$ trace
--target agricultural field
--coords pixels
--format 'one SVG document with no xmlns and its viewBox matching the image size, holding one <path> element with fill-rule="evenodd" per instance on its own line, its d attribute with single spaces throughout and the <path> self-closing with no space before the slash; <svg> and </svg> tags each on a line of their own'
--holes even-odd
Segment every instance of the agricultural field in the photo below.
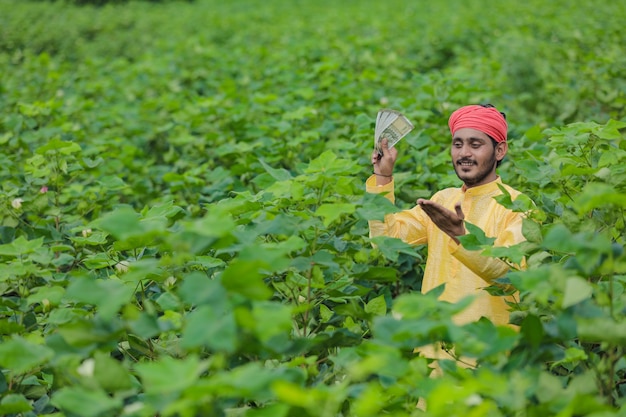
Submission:
<svg viewBox="0 0 626 417">
<path fill-rule="evenodd" d="M 0 415 L 90 417 L 122 416 L 327 417 L 343 416 L 528 417 L 626 417 L 626 31 L 624 2 L 502 1 L 245 0 L 135 1 L 96 6 L 67 1 L 0 0 Z M 389 237 L 370 241 L 367 221 L 407 207 L 445 187 L 461 185 L 450 163 L 448 117 L 457 106 L 490 102 L 508 114 L 510 146 L 499 172 L 504 181 L 528 196 L 514 201 L 503 195 L 501 205 L 531 214 L 524 222 L 526 242 L 509 248 L 492 248 L 490 237 L 474 232 L 466 244 L 527 268 L 510 272 L 490 292 L 520 291 L 511 311 L 512 327 L 496 326 L 486 319 L 460 326 L 451 319 L 468 304 L 439 302 L 438 291 L 419 293 L 426 252 Z M 366 193 L 376 114 L 381 107 L 400 110 L 416 127 L 400 144 L 395 176 L 396 204 Z M 479 365 L 467 368 L 450 359 L 439 361 L 443 376 L 431 379 L 429 362 L 413 349 L 440 342 Z M 415 406 L 421 398 L 429 405 L 425 411 Z"/>
</svg>

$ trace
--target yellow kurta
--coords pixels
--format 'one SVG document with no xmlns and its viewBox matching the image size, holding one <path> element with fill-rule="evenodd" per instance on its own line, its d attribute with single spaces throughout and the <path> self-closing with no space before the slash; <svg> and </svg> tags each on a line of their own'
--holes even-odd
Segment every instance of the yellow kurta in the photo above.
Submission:
<svg viewBox="0 0 626 417">
<path fill-rule="evenodd" d="M 370 237 L 382 235 L 399 238 L 411 245 L 428 244 L 428 253 L 421 291 L 425 293 L 438 286 L 445 283 L 445 289 L 440 299 L 451 302 L 456 302 L 470 294 L 476 297 L 473 303 L 455 318 L 458 325 L 477 320 L 484 316 L 499 325 L 507 324 L 510 319 L 505 297 L 493 296 L 481 289 L 490 285 L 494 279 L 501 277 L 510 269 L 507 264 L 498 259 L 482 255 L 480 251 L 469 251 L 458 244 L 436 226 L 417 204 L 414 208 L 397 213 L 387 215 L 384 222 L 370 220 Z M 511 246 L 524 240 L 522 233 L 522 215 L 507 209 L 498 203 L 493 197 L 502 194 L 497 184 L 502 185 L 514 199 L 521 193 L 502 183 L 499 176 L 494 182 L 466 189 L 462 188 L 449 188 L 438 192 L 430 199 L 454 212 L 456 204 L 460 201 L 465 220 L 481 228 L 487 236 L 496 238 L 494 246 Z M 377 186 L 375 176 L 371 176 L 366 183 L 366 191 L 373 193 L 386 193 L 388 199 L 395 202 L 393 181 L 383 186 Z"/>
</svg>

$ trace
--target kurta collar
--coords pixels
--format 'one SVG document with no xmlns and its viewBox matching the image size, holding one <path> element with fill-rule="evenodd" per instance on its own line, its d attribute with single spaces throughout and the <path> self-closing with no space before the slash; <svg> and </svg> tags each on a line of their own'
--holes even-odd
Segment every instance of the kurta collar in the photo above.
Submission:
<svg viewBox="0 0 626 417">
<path fill-rule="evenodd" d="M 475 196 L 486 195 L 494 192 L 499 190 L 499 184 L 502 184 L 501 178 L 498 176 L 494 181 L 478 186 L 470 188 L 468 189 L 464 184 L 461 190 L 465 195 Z"/>
</svg>

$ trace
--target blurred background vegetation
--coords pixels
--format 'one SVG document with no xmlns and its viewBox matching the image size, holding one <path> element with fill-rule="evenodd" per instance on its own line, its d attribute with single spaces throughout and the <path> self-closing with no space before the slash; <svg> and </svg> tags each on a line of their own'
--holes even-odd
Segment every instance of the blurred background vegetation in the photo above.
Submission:
<svg viewBox="0 0 626 417">
<path fill-rule="evenodd" d="M 626 108 L 626 5 L 621 2 L 527 0 L 523 2 L 359 0 L 40 1 L 0 0 L 0 368 L 0 414 L 133 415 L 226 415 L 230 416 L 413 415 L 417 398 L 428 394 L 434 416 L 613 416 L 626 398 L 624 245 L 626 178 L 626 142 L 623 137 Z M 510 275 L 523 294 L 514 316 L 523 325 L 520 334 L 482 322 L 459 328 L 449 320 L 455 308 L 418 293 L 424 253 L 392 241 L 381 242 L 375 250 L 367 237 L 367 219 L 382 214 L 384 205 L 364 195 L 363 182 L 370 175 L 375 115 L 382 106 L 402 111 L 417 128 L 401 142 L 396 175 L 397 206 L 404 208 L 446 186 L 459 186 L 449 161 L 448 114 L 460 105 L 490 102 L 508 114 L 510 151 L 499 172 L 506 182 L 526 193 L 536 204 L 542 225 L 530 226 L 530 243 L 512 254 L 529 256 L 529 271 Z M 412 354 L 415 345 L 445 339 L 482 361 L 480 371 L 468 373 L 448 362 L 444 379 L 431 381 L 426 361 Z"/>
</svg>

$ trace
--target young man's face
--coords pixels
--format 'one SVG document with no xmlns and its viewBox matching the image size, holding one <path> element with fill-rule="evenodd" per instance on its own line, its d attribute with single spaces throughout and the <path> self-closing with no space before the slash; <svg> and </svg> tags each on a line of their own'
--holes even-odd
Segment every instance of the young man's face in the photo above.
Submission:
<svg viewBox="0 0 626 417">
<path fill-rule="evenodd" d="M 465 184 L 469 188 L 488 183 L 496 179 L 496 167 L 497 161 L 502 160 L 506 154 L 507 148 L 506 142 L 499 143 L 494 147 L 492 141 L 489 136 L 479 130 L 468 128 L 462 128 L 455 132 L 452 142 L 451 155 L 454 168 L 457 175 Z"/>
</svg>

